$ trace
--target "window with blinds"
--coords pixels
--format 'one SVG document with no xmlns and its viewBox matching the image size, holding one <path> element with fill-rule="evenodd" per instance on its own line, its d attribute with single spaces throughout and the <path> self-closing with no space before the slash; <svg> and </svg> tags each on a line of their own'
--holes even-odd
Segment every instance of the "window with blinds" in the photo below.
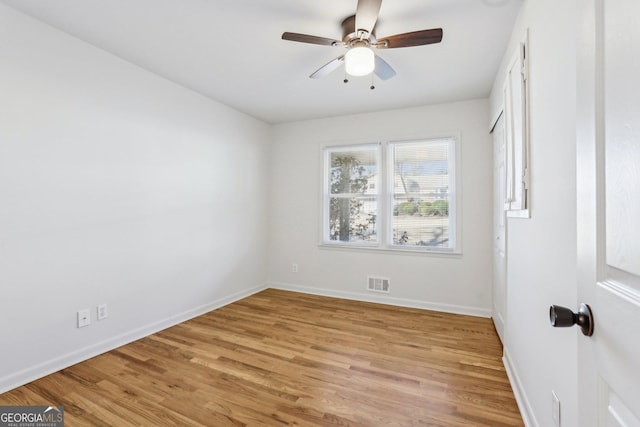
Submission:
<svg viewBox="0 0 640 427">
<path fill-rule="evenodd" d="M 440 138 L 436 139 L 330 147 L 324 148 L 324 181 L 322 243 L 330 245 L 364 247 L 374 247 L 385 249 L 452 252 L 456 250 L 455 180 L 456 138 Z"/>
<path fill-rule="evenodd" d="M 388 242 L 394 246 L 412 246 L 438 248 L 452 248 L 452 224 L 450 220 L 452 212 L 452 176 L 452 152 L 455 147 L 453 139 L 440 139 L 435 140 L 395 143 L 389 143 L 390 169 L 388 187 L 391 193 L 390 234 L 393 238 Z"/>
</svg>

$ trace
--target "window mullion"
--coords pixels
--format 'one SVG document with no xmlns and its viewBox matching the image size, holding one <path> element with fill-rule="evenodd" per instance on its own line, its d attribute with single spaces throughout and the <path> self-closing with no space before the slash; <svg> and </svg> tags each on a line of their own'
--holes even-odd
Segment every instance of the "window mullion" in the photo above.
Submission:
<svg viewBox="0 0 640 427">
<path fill-rule="evenodd" d="M 388 248 L 391 246 L 389 242 L 391 238 L 391 222 L 392 208 L 391 193 L 393 189 L 392 181 L 388 178 L 392 175 L 392 167 L 391 169 L 392 156 L 390 150 L 391 145 L 387 142 L 384 142 L 381 147 L 382 159 L 381 163 L 382 175 L 382 190 L 380 195 L 381 203 L 382 220 L 381 223 L 381 243 L 383 247 Z"/>
</svg>

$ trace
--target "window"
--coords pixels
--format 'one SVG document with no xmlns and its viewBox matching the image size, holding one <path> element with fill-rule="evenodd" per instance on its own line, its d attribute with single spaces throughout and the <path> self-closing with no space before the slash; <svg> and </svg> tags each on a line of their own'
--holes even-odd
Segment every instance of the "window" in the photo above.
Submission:
<svg viewBox="0 0 640 427">
<path fill-rule="evenodd" d="M 325 233 L 326 240 L 347 243 L 374 244 L 378 242 L 378 231 L 377 216 L 379 199 L 375 185 L 379 171 L 379 144 L 332 148 L 325 152 L 326 175 L 325 180 Z"/>
<path fill-rule="evenodd" d="M 328 245 L 406 250 L 454 252 L 458 249 L 456 234 L 456 176 L 455 172 L 456 144 L 454 137 L 435 139 L 346 146 L 324 148 L 324 182 L 322 242 Z"/>
<path fill-rule="evenodd" d="M 505 147 L 505 208 L 508 217 L 528 218 L 530 217 L 528 196 L 530 191 L 528 146 L 529 111 L 528 53 L 528 31 L 524 41 L 519 44 L 518 49 L 508 66 L 503 92 L 506 142 Z"/>
<path fill-rule="evenodd" d="M 454 142 L 448 139 L 436 140 L 389 144 L 388 150 L 391 164 L 389 178 L 393 182 L 389 183 L 392 202 L 392 215 L 390 219 L 392 241 L 390 238 L 389 244 L 396 246 L 413 246 L 435 248 L 451 248 L 450 202 L 451 188 L 450 160 Z"/>
</svg>

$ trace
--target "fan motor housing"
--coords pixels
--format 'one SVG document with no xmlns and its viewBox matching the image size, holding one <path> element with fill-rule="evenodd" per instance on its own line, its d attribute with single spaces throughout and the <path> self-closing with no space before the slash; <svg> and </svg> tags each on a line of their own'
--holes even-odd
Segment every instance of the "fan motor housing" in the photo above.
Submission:
<svg viewBox="0 0 640 427">
<path fill-rule="evenodd" d="M 355 22 L 355 15 L 352 15 L 343 20 L 342 25 L 341 23 L 343 37 L 342 39 L 345 44 L 349 46 L 353 45 L 353 43 L 360 40 L 360 36 L 356 33 Z M 375 42 L 375 27 L 370 33 L 368 38 L 364 39 L 368 41 L 367 45 L 368 44 Z"/>
</svg>

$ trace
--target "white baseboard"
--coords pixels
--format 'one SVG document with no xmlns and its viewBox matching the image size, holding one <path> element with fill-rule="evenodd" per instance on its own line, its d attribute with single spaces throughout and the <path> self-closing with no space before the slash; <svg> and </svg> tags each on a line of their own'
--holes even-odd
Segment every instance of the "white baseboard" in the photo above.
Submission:
<svg viewBox="0 0 640 427">
<path fill-rule="evenodd" d="M 385 295 L 377 295 L 369 293 L 350 292 L 333 290 L 322 288 L 304 286 L 279 282 L 270 282 L 269 287 L 275 289 L 285 290 L 310 294 L 368 302 L 429 310 L 487 318 L 491 318 L 491 310 L 482 308 L 436 303 L 409 299 L 397 298 Z"/>
<path fill-rule="evenodd" d="M 507 347 L 504 347 L 503 363 L 505 367 L 507 375 L 511 384 L 520 412 L 526 427 L 538 427 L 539 425 L 536 420 L 530 403 L 528 399 L 516 370 L 511 361 Z"/>
<path fill-rule="evenodd" d="M 497 332 L 501 342 L 502 342 L 504 346 L 505 339 L 504 337 L 505 323 L 502 314 L 494 307 L 492 315 L 492 318 L 496 332 Z"/>
<path fill-rule="evenodd" d="M 253 288 L 246 290 L 218 299 L 158 321 L 152 323 L 120 335 L 102 341 L 87 347 L 76 350 L 62 356 L 4 377 L 0 379 L 0 394 L 73 365 L 127 344 L 188 320 L 239 300 L 266 289 L 267 285 L 260 285 Z"/>
</svg>

